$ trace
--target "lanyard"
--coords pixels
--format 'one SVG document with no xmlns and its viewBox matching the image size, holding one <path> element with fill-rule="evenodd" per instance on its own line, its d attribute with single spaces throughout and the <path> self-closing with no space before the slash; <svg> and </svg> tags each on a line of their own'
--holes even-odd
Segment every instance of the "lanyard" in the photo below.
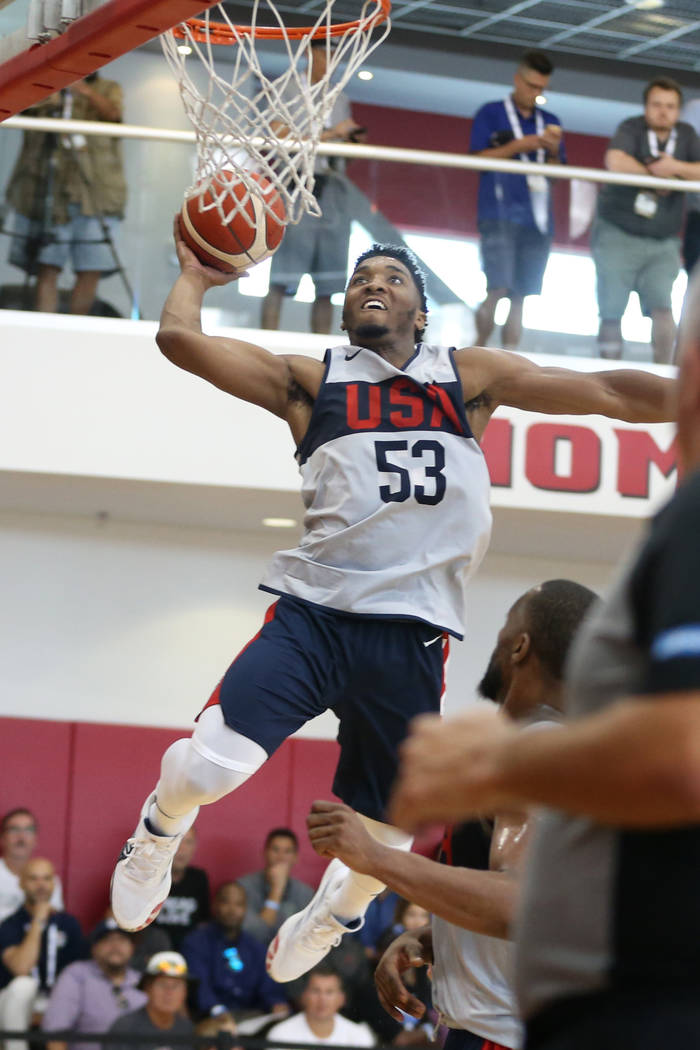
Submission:
<svg viewBox="0 0 700 1050">
<path fill-rule="evenodd" d="M 648 143 L 650 152 L 653 157 L 658 157 L 660 154 L 657 133 L 648 127 L 647 132 Z M 673 156 L 675 151 L 677 139 L 677 131 L 675 126 L 671 131 L 663 151 L 669 156 Z"/>
<path fill-rule="evenodd" d="M 505 110 L 515 139 L 523 138 L 523 133 L 518 114 L 510 96 L 508 96 L 504 101 Z M 541 135 L 544 131 L 544 120 L 539 109 L 535 108 L 535 127 L 537 135 Z M 545 163 L 545 151 L 543 147 L 536 151 L 536 157 L 538 163 Z M 521 159 L 526 161 L 529 160 L 528 154 L 521 154 Z"/>
</svg>

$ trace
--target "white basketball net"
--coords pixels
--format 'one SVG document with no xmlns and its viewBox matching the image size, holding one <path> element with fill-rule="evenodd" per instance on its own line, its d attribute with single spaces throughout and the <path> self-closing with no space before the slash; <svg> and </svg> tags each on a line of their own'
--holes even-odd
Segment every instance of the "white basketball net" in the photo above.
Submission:
<svg viewBox="0 0 700 1050">
<path fill-rule="evenodd" d="M 161 36 L 164 53 L 176 77 L 187 116 L 195 129 L 197 150 L 196 179 L 185 196 L 201 195 L 218 171 L 232 169 L 253 195 L 261 195 L 251 173 L 262 175 L 272 183 L 286 204 L 286 223 L 297 223 L 304 213 L 320 215 L 319 204 L 313 194 L 315 152 L 338 95 L 369 53 L 387 36 L 390 22 L 384 18 L 385 0 L 367 0 L 361 6 L 358 26 L 331 38 L 333 0 L 326 0 L 325 9 L 303 38 L 293 40 L 291 27 L 286 27 L 272 0 L 254 0 L 249 31 L 232 23 L 221 3 L 207 12 L 198 31 L 186 22 Z M 311 39 L 322 36 L 328 67 L 322 78 L 312 85 L 309 75 Z M 216 207 L 225 222 L 237 211 L 245 215 L 246 194 L 237 206 L 227 194 L 225 215 L 220 192 L 212 204 L 199 207 Z M 259 57 L 256 49 L 266 29 L 273 25 L 282 35 Z M 218 36 L 213 24 L 225 25 L 231 47 L 211 43 Z M 264 73 L 262 62 L 270 69 L 276 64 L 275 76 Z M 184 44 L 192 51 L 183 55 Z"/>
</svg>

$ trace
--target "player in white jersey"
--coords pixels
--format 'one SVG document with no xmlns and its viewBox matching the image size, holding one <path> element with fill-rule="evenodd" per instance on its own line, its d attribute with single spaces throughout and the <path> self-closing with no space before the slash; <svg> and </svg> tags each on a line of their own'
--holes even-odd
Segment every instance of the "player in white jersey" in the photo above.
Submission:
<svg viewBox="0 0 700 1050">
<path fill-rule="evenodd" d="M 670 419 L 670 381 L 645 372 L 629 370 L 583 373 L 541 368 L 513 354 L 476 347 L 452 351 L 421 343 L 427 311 L 422 275 L 407 250 L 378 245 L 360 257 L 347 286 L 342 320 L 350 344 L 330 351 L 324 364 L 310 357 L 272 354 L 255 344 L 201 333 L 201 304 L 206 290 L 235 278 L 200 264 L 175 232 L 181 272 L 165 304 L 157 340 L 161 351 L 175 364 L 287 421 L 297 447 L 304 483 L 305 531 L 298 549 L 277 555 L 264 586 L 280 595 L 260 633 L 233 662 L 199 719 L 192 737 L 175 742 L 163 756 L 160 778 L 115 868 L 112 887 L 113 912 L 122 927 L 135 930 L 152 921 L 169 891 L 171 858 L 202 804 L 213 802 L 240 786 L 293 730 L 329 706 L 339 715 L 341 754 L 334 790 L 362 816 L 373 835 L 388 844 L 410 849 L 411 838 L 383 822 L 385 804 L 396 764 L 396 750 L 414 714 L 440 710 L 447 635 L 462 633 L 462 586 L 484 552 L 489 534 L 488 475 L 477 443 L 499 403 L 542 412 L 597 413 L 640 423 Z M 269 949 L 268 968 L 276 980 L 292 980 L 318 962 L 346 930 L 358 928 L 369 902 L 384 887 L 379 879 L 355 873 L 334 859 L 309 907 L 284 923 Z"/>
<path fill-rule="evenodd" d="M 422 930 L 403 934 L 386 950 L 374 974 L 381 1001 L 391 1015 L 400 1018 L 399 1010 L 420 1018 L 425 1008 L 402 983 L 401 974 L 410 966 L 432 965 L 433 1002 L 449 1031 L 444 1050 L 507 1050 L 520 1046 L 522 1034 L 513 989 L 513 945 L 510 939 L 510 923 L 518 887 L 519 864 L 533 822 L 525 812 L 508 812 L 446 829 L 437 862 L 415 854 L 407 856 L 372 840 L 349 807 L 329 802 L 316 802 L 307 820 L 312 845 L 324 856 L 338 857 L 354 870 L 373 876 L 432 913 L 431 924 Z M 596 596 L 587 588 L 571 580 L 549 580 L 528 591 L 511 607 L 478 690 L 483 697 L 497 701 L 512 720 L 541 729 L 559 721 L 563 692 L 563 667 L 571 642 Z"/>
</svg>

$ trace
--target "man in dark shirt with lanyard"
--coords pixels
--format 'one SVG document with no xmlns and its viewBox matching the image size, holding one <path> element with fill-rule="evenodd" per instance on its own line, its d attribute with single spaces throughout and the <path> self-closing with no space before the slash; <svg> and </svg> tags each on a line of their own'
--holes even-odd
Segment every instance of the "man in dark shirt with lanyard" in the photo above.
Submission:
<svg viewBox="0 0 700 1050">
<path fill-rule="evenodd" d="M 501 344 L 505 349 L 515 350 L 521 338 L 523 301 L 525 296 L 540 293 L 552 239 L 552 218 L 549 185 L 544 176 L 484 171 L 479 178 L 478 223 L 481 240 L 482 265 L 487 279 L 487 297 L 476 312 L 477 344 L 486 346 L 493 330 L 495 309 L 500 298 L 510 298 L 510 311 L 503 329 Z M 543 52 L 529 51 L 524 54 L 513 78 L 514 91 L 504 100 L 485 104 L 475 115 L 471 131 L 470 152 L 487 158 L 544 162 L 566 162 L 559 119 L 551 112 L 538 108 L 537 101 L 546 89 L 553 69 L 550 59 Z"/>
<path fill-rule="evenodd" d="M 597 271 L 597 291 L 600 319 L 598 342 L 601 357 L 618 359 L 622 352 L 621 320 L 632 290 L 638 293 L 643 314 L 652 320 L 652 346 L 655 361 L 663 363 L 672 361 L 676 330 L 671 309 L 671 290 L 681 266 L 679 236 L 683 218 L 685 194 L 609 184 L 601 189 L 591 240 L 591 248 Z M 700 179 L 700 140 L 691 125 L 679 121 L 682 94 L 680 86 L 669 78 L 659 77 L 649 83 L 644 92 L 645 114 L 622 121 L 610 142 L 605 157 L 606 167 L 613 172 L 656 176 L 661 178 Z"/>
<path fill-rule="evenodd" d="M 553 734 L 523 734 L 507 725 L 497 712 L 474 712 L 441 724 L 424 717 L 403 748 L 403 763 L 390 814 L 395 823 L 412 829 L 429 820 L 459 819 L 477 812 L 533 804 L 555 806 L 543 818 L 534 841 L 525 881 L 518 938 L 517 981 L 521 1011 L 527 1020 L 527 1050 L 585 1050 L 608 1047 L 643 1049 L 700 1046 L 700 898 L 696 889 L 700 855 L 700 403 L 700 273 L 690 283 L 681 326 L 677 406 L 679 455 L 686 475 L 677 493 L 655 518 L 643 545 L 606 602 L 584 624 L 569 662 L 567 711 L 576 719 Z"/>
</svg>

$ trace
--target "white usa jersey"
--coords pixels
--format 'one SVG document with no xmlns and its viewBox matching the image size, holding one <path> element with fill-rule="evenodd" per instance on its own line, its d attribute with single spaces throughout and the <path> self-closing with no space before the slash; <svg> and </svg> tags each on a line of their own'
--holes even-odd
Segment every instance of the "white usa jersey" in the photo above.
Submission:
<svg viewBox="0 0 700 1050">
<path fill-rule="evenodd" d="M 305 507 L 304 532 L 299 547 L 276 553 L 261 588 L 350 614 L 422 620 L 461 638 L 464 630 L 464 585 L 485 554 L 490 536 L 489 477 L 483 455 L 470 430 L 452 349 L 420 343 L 402 370 L 372 351 L 348 345 L 327 350 L 326 370 L 307 431 L 297 451 Z"/>
</svg>

